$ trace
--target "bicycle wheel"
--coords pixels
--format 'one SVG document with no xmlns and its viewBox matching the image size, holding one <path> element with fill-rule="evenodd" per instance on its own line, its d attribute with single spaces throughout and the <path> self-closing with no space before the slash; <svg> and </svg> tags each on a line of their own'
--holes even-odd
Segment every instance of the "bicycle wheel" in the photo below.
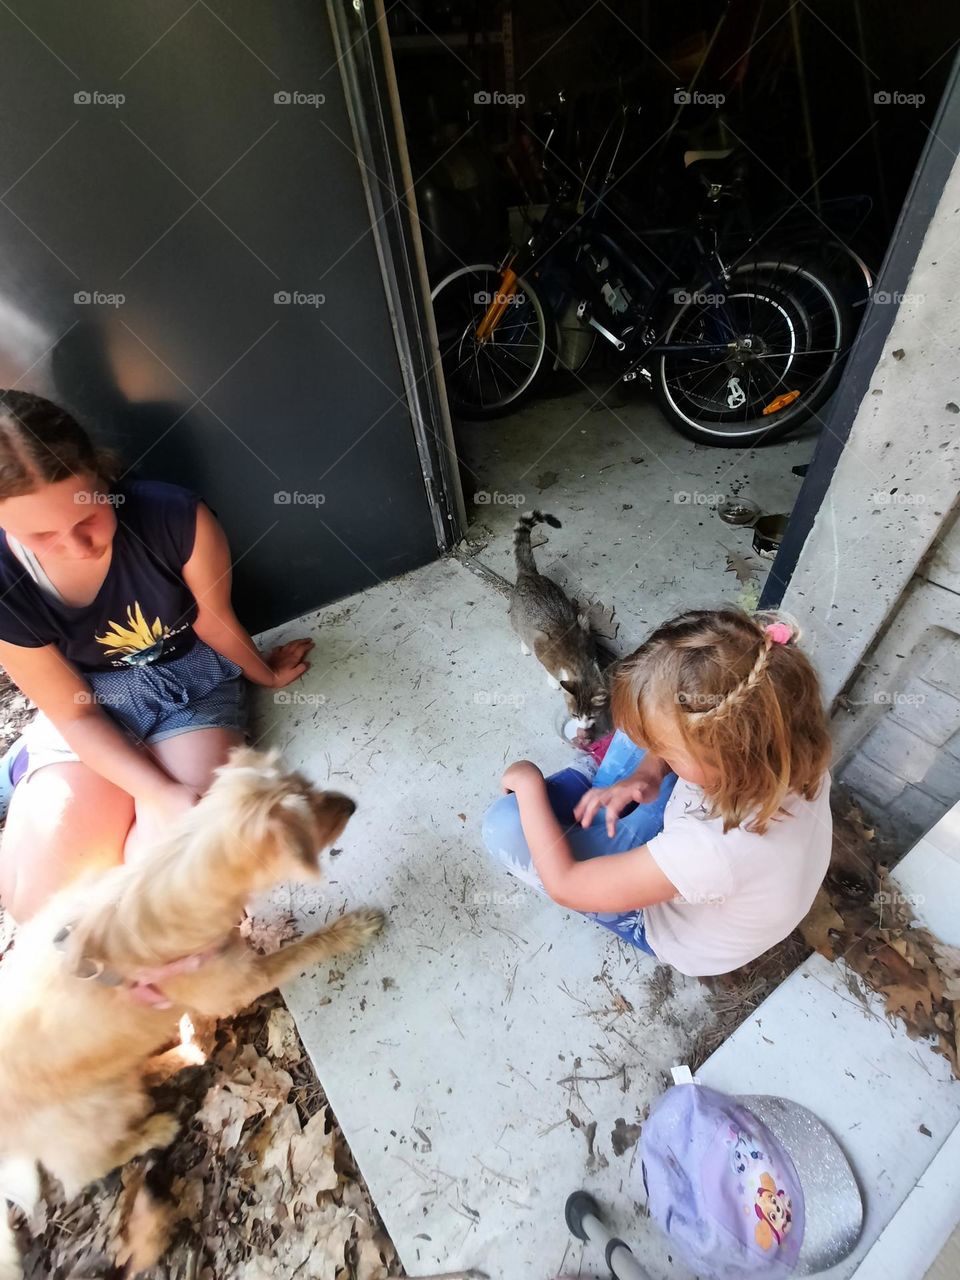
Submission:
<svg viewBox="0 0 960 1280">
<path fill-rule="evenodd" d="M 465 266 L 446 276 L 432 291 L 441 360 L 451 412 L 463 418 L 479 420 L 493 418 L 515 410 L 530 398 L 550 367 L 558 346 L 555 325 L 549 309 L 527 277 L 516 276 L 504 292 L 504 271 L 490 263 Z"/>
<path fill-rule="evenodd" d="M 662 355 L 655 360 L 652 388 L 664 413 L 681 432 L 699 442 L 722 446 L 750 445 L 779 438 L 817 412 L 837 385 L 854 328 L 852 313 L 835 288 L 819 272 L 802 265 L 773 259 L 739 265 L 732 273 L 726 295 L 715 295 L 702 290 L 690 293 L 668 313 L 659 329 L 663 343 L 727 344 L 729 353 L 721 357 L 713 352 Z"/>
</svg>

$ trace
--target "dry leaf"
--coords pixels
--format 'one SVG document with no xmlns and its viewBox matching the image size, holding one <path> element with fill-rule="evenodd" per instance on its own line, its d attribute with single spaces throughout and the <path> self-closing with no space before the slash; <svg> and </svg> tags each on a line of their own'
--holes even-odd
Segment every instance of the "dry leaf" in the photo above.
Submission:
<svg viewBox="0 0 960 1280">
<path fill-rule="evenodd" d="M 738 582 L 742 585 L 751 582 L 755 575 L 758 566 L 751 558 L 736 551 L 732 552 L 724 547 L 727 559 L 726 572 L 732 572 L 736 574 Z"/>
<path fill-rule="evenodd" d="M 272 1010 L 267 1021 L 267 1051 L 270 1057 L 282 1061 L 299 1061 L 302 1056 L 302 1050 L 300 1040 L 293 1017 L 286 1008 L 281 1006 Z"/>
<path fill-rule="evenodd" d="M 834 945 L 829 936 L 831 930 L 842 932 L 844 928 L 844 920 L 836 910 L 826 889 L 821 888 L 818 892 L 810 911 L 798 928 L 808 945 L 830 960 L 836 959 Z"/>
<path fill-rule="evenodd" d="M 902 1011 L 908 1021 L 914 1021 L 916 1014 L 918 1004 L 928 1014 L 931 1009 L 931 996 L 928 989 L 921 989 L 903 984 L 898 984 L 890 987 L 883 988 L 881 993 L 886 997 L 886 1011 L 889 1016 L 894 1016 Z"/>
</svg>

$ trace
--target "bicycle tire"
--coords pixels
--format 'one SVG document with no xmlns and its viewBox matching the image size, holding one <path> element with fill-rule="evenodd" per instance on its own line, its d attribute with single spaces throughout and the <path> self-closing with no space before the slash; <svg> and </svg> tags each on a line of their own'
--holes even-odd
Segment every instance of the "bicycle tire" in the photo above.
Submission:
<svg viewBox="0 0 960 1280">
<path fill-rule="evenodd" d="M 837 387 L 855 327 L 852 311 L 840 294 L 820 272 L 804 264 L 774 259 L 764 259 L 738 265 L 731 274 L 731 292 L 723 303 L 749 296 L 751 290 L 771 315 L 779 311 L 782 333 L 792 333 L 793 353 L 788 345 L 778 357 L 788 369 L 807 360 L 807 370 L 815 368 L 814 357 L 823 369 L 785 407 L 765 417 L 761 412 L 739 418 L 736 410 L 714 412 L 703 409 L 695 414 L 670 385 L 686 358 L 661 354 L 652 363 L 652 383 L 655 399 L 669 421 L 687 438 L 716 447 L 745 447 L 777 440 L 816 414 Z M 681 301 L 666 310 L 657 327 L 664 342 L 679 337 L 686 317 L 688 327 L 695 301 Z M 766 398 L 773 405 L 778 398 L 773 353 L 754 360 L 770 360 L 766 373 L 772 379 Z M 813 314 L 809 298 L 820 297 L 824 314 Z M 784 392 L 793 395 L 790 379 L 785 375 L 781 380 Z M 706 287 L 687 296 L 693 299 L 704 296 Z M 723 361 L 716 361 L 717 377 L 723 377 L 718 370 Z M 804 382 L 804 377 L 795 372 L 795 381 Z"/>
<path fill-rule="evenodd" d="M 556 361 L 559 344 L 555 319 L 547 303 L 528 277 L 518 276 L 514 292 L 523 299 L 508 326 L 501 325 L 496 332 L 509 335 L 505 342 L 478 344 L 472 333 L 488 304 L 474 300 L 491 294 L 490 281 L 499 279 L 501 269 L 489 262 L 462 266 L 444 277 L 431 292 L 448 400 L 452 413 L 461 419 L 483 421 L 507 415 L 521 408 L 541 389 Z M 497 394 L 497 369 L 506 384 L 513 370 L 510 360 L 523 363 L 517 353 L 532 321 L 536 327 L 535 349 L 525 373 L 518 373 L 519 382 Z M 484 387 L 496 388 L 485 397 Z"/>
</svg>

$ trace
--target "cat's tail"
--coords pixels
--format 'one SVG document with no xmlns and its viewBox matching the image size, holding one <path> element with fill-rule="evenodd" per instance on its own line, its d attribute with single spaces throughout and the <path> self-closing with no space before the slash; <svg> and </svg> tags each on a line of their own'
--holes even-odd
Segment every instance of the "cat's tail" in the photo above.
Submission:
<svg viewBox="0 0 960 1280">
<path fill-rule="evenodd" d="M 545 523 L 555 528 L 561 528 L 561 522 L 552 515 L 533 510 L 519 518 L 514 529 L 514 552 L 517 574 L 536 574 L 537 570 L 531 546 L 531 533 L 536 524 Z"/>
</svg>

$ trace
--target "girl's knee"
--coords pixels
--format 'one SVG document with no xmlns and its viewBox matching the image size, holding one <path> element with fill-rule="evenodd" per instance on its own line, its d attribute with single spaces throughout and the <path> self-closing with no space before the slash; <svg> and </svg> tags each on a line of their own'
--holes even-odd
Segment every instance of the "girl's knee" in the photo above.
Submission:
<svg viewBox="0 0 960 1280">
<path fill-rule="evenodd" d="M 529 857 L 522 827 L 516 797 L 512 794 L 498 798 L 487 810 L 482 823 L 482 838 L 489 854 L 497 862 L 507 864 L 515 863 L 521 853 Z"/>
</svg>

